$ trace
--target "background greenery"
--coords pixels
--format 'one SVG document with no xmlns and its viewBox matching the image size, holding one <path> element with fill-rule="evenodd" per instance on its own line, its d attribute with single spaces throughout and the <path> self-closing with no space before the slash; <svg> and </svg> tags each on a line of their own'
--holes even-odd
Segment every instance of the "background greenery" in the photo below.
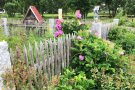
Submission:
<svg viewBox="0 0 135 90">
<path fill-rule="evenodd" d="M 20 2 L 20 0 L 1 0 L 0 3 L 0 8 L 2 8 L 6 9 L 8 15 L 11 16 L 15 16 L 15 13 L 20 13 L 24 15 L 25 15 L 26 12 L 29 6 L 32 5 L 36 6 L 39 11 L 43 16 L 44 12 L 46 13 L 53 14 L 57 13 L 59 8 L 61 8 L 63 9 L 63 13 L 65 14 L 70 12 L 74 13 L 77 9 L 81 10 L 81 11 L 83 18 L 86 18 L 89 12 L 93 11 L 93 9 L 95 5 L 99 5 L 101 6 L 100 9 L 101 10 L 105 13 L 109 15 L 107 16 L 114 17 L 117 13 L 119 8 L 122 8 L 124 10 L 124 14 L 133 15 L 135 15 L 135 0 L 119 0 L 121 1 L 113 0 L 85 0 L 85 3 L 84 0 L 52 0 L 54 1 L 46 0 L 24 0 Z M 12 10 L 10 10 L 11 8 L 9 7 L 12 7 Z"/>
</svg>

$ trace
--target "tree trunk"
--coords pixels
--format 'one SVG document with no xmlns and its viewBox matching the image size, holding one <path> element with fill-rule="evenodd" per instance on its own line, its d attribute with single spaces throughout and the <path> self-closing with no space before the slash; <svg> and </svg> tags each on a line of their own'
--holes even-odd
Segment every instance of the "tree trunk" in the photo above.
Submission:
<svg viewBox="0 0 135 90">
<path fill-rule="evenodd" d="M 113 12 L 112 10 L 112 16 L 115 17 L 117 10 L 117 8 L 115 8 Z"/>
<path fill-rule="evenodd" d="M 87 15 L 86 11 L 85 13 L 84 11 L 82 14 L 82 19 L 86 19 Z"/>
<path fill-rule="evenodd" d="M 111 6 L 107 5 L 108 6 L 109 16 L 110 17 L 112 17 L 110 7 Z"/>
</svg>

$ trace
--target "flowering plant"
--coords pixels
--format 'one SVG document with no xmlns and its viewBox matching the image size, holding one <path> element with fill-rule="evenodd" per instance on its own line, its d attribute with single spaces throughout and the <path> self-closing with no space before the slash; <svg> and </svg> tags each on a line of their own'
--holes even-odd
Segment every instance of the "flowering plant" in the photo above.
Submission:
<svg viewBox="0 0 135 90">
<path fill-rule="evenodd" d="M 80 10 L 77 10 L 75 15 L 77 19 L 81 19 L 81 15 L 82 16 L 80 12 Z"/>
<path fill-rule="evenodd" d="M 81 22 L 80 23 L 75 19 L 71 21 L 67 21 L 63 23 L 62 22 L 62 27 L 63 31 L 65 34 L 69 34 L 70 33 L 71 34 L 75 32 L 77 32 L 81 30 L 89 30 L 89 25 L 87 25 Z"/>
<path fill-rule="evenodd" d="M 113 43 L 109 42 L 109 43 L 106 41 L 96 37 L 95 35 L 87 35 L 86 32 L 79 32 L 80 35 L 77 36 L 76 39 L 73 40 L 72 47 L 71 52 L 72 50 L 71 57 L 72 58 L 71 65 L 72 67 L 76 72 L 77 73 L 81 71 L 83 71 L 85 72 L 87 77 L 90 78 L 92 74 L 91 74 L 90 70 L 93 68 L 98 68 L 98 72 L 102 72 L 102 69 L 104 69 L 105 73 L 109 74 L 119 72 L 119 70 L 125 68 L 125 65 L 127 65 L 127 63 L 124 55 L 119 54 L 119 51 L 121 51 L 121 48 L 117 46 Z"/>
<path fill-rule="evenodd" d="M 80 14 L 82 13 L 78 13 L 77 15 L 76 13 L 76 18 L 79 19 L 80 19 L 82 15 Z"/>
<path fill-rule="evenodd" d="M 56 19 L 55 23 L 56 21 L 55 29 L 56 27 L 56 31 L 54 33 L 54 37 L 57 37 L 63 34 L 61 23 L 62 22 L 64 22 L 64 20 Z"/>
</svg>

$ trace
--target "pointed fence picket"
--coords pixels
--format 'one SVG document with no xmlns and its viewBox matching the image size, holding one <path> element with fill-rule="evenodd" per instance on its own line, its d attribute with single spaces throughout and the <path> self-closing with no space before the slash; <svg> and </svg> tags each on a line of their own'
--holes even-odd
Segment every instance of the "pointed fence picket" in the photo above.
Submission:
<svg viewBox="0 0 135 90">
<path fill-rule="evenodd" d="M 57 39 L 54 38 L 54 39 L 47 40 L 43 42 L 41 41 L 40 41 L 39 45 L 36 41 L 34 46 L 33 48 L 31 43 L 30 45 L 30 42 L 28 46 L 24 45 L 23 50 L 23 55 L 22 57 L 24 58 L 25 62 L 27 65 L 28 66 L 33 66 L 37 69 L 38 73 L 42 73 L 42 72 L 50 78 L 55 75 L 59 75 L 63 72 L 63 68 L 68 67 L 69 65 L 70 50 L 71 44 L 71 39 L 72 39 L 76 36 L 74 35 L 66 35 L 63 37 L 61 37 Z M 13 54 L 12 50 L 10 50 L 12 61 L 13 63 L 14 57 L 13 59 Z"/>
</svg>

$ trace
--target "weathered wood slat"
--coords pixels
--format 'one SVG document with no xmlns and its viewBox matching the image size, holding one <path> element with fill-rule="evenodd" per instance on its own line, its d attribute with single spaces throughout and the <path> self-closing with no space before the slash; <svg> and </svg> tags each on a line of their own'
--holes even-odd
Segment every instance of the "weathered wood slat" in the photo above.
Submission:
<svg viewBox="0 0 135 90">
<path fill-rule="evenodd" d="M 48 68 L 47 74 L 48 72 L 48 77 L 52 76 L 50 74 L 50 64 L 49 53 L 48 46 L 48 42 L 46 40 L 45 44 L 46 50 L 46 57 L 47 63 L 46 61 L 47 65 L 47 70 Z"/>
<path fill-rule="evenodd" d="M 31 44 L 29 42 L 29 52 L 31 65 L 34 66 L 34 61 L 33 50 Z"/>
<path fill-rule="evenodd" d="M 39 49 L 36 41 L 35 44 L 35 48 L 36 60 L 36 64 L 40 65 L 39 53 Z"/>
<path fill-rule="evenodd" d="M 64 62 L 64 66 L 67 67 L 67 61 L 66 54 L 67 56 L 66 47 L 66 38 L 64 36 L 63 41 L 63 50 L 64 54 L 63 52 L 64 57 L 63 55 Z"/>
<path fill-rule="evenodd" d="M 51 65 L 51 75 L 54 76 L 54 53 L 53 46 L 54 42 L 53 44 L 51 38 L 49 42 L 50 46 L 50 54 L 51 58 L 50 56 L 51 60 L 50 62 L 52 63 L 50 63 Z"/>
<path fill-rule="evenodd" d="M 57 67 L 58 69 L 58 61 L 57 63 L 58 58 L 57 45 L 57 43 L 55 39 L 54 40 L 54 67 L 55 71 L 54 74 L 57 75 L 58 74 L 57 70 L 58 72 Z"/>
<path fill-rule="evenodd" d="M 69 65 L 69 58 L 70 54 L 69 56 L 70 51 L 69 53 L 69 47 L 70 43 L 68 35 L 66 35 L 66 39 L 67 49 L 67 68 Z"/>
<path fill-rule="evenodd" d="M 61 41 L 59 37 L 58 39 L 58 43 L 57 41 L 58 45 L 58 74 L 62 73 L 61 72 L 61 61 L 60 58 L 61 60 L 60 53 L 60 43 Z"/>
<path fill-rule="evenodd" d="M 13 66 L 14 62 L 14 55 L 12 49 L 10 47 L 10 52 L 9 50 L 10 53 L 10 57 L 11 63 Z"/>
<path fill-rule="evenodd" d="M 44 66 L 43 67 L 44 73 L 46 73 L 46 67 L 45 54 L 44 49 L 45 49 L 42 41 L 40 41 L 40 46 L 41 58 L 42 64 L 40 64 Z"/>
<path fill-rule="evenodd" d="M 25 45 L 24 44 L 24 49 L 23 50 L 24 54 L 24 58 L 27 66 L 29 65 L 28 60 L 27 50 Z"/>
<path fill-rule="evenodd" d="M 61 70 L 63 74 L 63 69 L 65 66 L 64 65 L 64 61 L 63 48 L 63 38 L 61 38 L 61 44 L 60 42 L 61 46 L 61 66 L 62 64 L 61 68 L 63 68 Z"/>
</svg>

